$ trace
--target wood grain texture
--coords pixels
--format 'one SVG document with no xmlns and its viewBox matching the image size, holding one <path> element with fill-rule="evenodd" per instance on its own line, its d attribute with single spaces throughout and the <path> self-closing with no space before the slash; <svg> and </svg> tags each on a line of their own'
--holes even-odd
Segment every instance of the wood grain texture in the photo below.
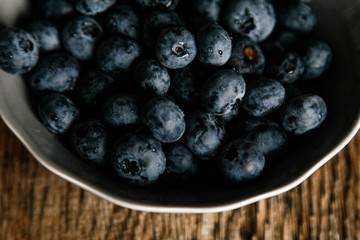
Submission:
<svg viewBox="0 0 360 240">
<path fill-rule="evenodd" d="M 273 239 L 360 239 L 360 134 L 357 135 L 345 149 L 303 183 L 291 191 L 280 195 L 233 211 L 211 214 L 165 214 L 141 212 L 122 208 L 99 198 L 69 183 L 53 174 L 40 165 L 36 161 L 0 120 L 0 239 L 123 239 L 155 239 L 204 240 Z"/>
</svg>

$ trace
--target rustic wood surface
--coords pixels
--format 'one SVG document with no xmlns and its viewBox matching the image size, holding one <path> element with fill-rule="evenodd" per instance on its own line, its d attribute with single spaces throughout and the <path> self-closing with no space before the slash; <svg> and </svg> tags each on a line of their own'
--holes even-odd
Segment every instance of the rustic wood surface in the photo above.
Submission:
<svg viewBox="0 0 360 240">
<path fill-rule="evenodd" d="M 124 240 L 129 239 L 182 239 L 186 240 L 239 239 L 360 239 L 360 132 L 348 146 L 329 162 L 298 187 L 284 194 L 232 211 L 213 214 L 165 214 L 141 212 L 122 208 L 99 198 L 69 183 L 45 169 L 34 159 L 0 120 L 0 239 L 120 239 Z"/>
</svg>

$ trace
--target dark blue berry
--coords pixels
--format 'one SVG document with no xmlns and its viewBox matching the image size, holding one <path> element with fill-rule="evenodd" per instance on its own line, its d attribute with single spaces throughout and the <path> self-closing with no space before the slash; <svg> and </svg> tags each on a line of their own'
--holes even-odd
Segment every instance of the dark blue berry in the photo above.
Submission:
<svg viewBox="0 0 360 240">
<path fill-rule="evenodd" d="M 128 72 L 133 64 L 138 58 L 141 54 L 141 49 L 139 45 L 134 41 L 128 38 L 119 36 L 120 37 L 112 37 L 106 40 L 102 43 L 98 49 L 97 54 L 97 60 L 101 70 L 107 73 L 114 74 Z"/>
<path fill-rule="evenodd" d="M 267 62 L 265 70 L 265 74 L 270 77 L 274 78 L 284 84 L 291 84 L 295 82 L 300 79 L 304 71 L 305 67 L 300 57 L 294 52 L 285 52 L 287 53 L 280 54 L 269 59 Z"/>
<path fill-rule="evenodd" d="M 295 98 L 289 101 L 284 107 L 282 112 L 281 121 L 282 126 L 287 132 L 292 133 L 296 135 L 300 135 L 305 133 L 320 126 L 326 118 L 327 114 L 327 107 L 325 101 L 321 97 L 316 95 L 307 94 Z"/>
<path fill-rule="evenodd" d="M 139 38 L 140 32 L 140 24 L 138 15 L 136 13 L 133 8 L 128 5 L 122 4 L 120 4 L 115 7 L 112 11 L 107 14 L 105 19 L 106 27 L 110 32 L 115 33 L 121 34 L 132 39 L 136 40 Z"/>
<path fill-rule="evenodd" d="M 184 141 L 186 145 L 193 154 L 197 157 L 202 160 L 210 160 L 214 158 L 218 151 L 221 146 L 225 143 L 227 136 L 224 127 L 221 122 L 218 121 L 215 116 L 210 113 L 202 112 L 194 112 L 187 118 L 186 123 L 187 129 L 184 137 Z"/>
<path fill-rule="evenodd" d="M 198 170 L 199 166 L 198 160 L 183 144 L 179 143 L 175 143 L 168 146 L 164 147 L 164 151 L 166 158 L 166 167 L 164 172 L 162 176 L 162 180 L 165 184 L 172 185 L 179 185 L 183 184 L 188 183 Z"/>
<path fill-rule="evenodd" d="M 313 29 L 317 22 L 316 17 L 311 8 L 311 7 L 304 3 L 300 2 L 293 2 L 291 3 L 287 3 L 282 5 L 279 9 L 278 15 L 279 23 L 289 29 L 295 31 L 305 33 L 309 33 Z"/>
<path fill-rule="evenodd" d="M 93 58 L 95 45 L 99 40 L 103 32 L 101 25 L 93 18 L 88 16 L 81 16 L 68 22 L 64 28 L 62 32 L 62 42 L 65 49 L 77 58 L 81 60 L 89 60 Z"/>
<path fill-rule="evenodd" d="M 248 37 L 257 42 L 265 40 L 272 32 L 275 26 L 276 18 L 274 8 L 271 2 L 267 0 L 233 0 L 228 2 L 224 10 L 223 17 L 223 22 L 225 27 L 231 32 L 237 33 Z"/>
<path fill-rule="evenodd" d="M 70 142 L 73 147 L 79 156 L 84 159 L 91 163 L 99 165 L 104 165 L 109 151 L 108 147 L 109 141 L 109 134 L 104 126 L 99 121 L 95 120 L 88 120 L 90 121 L 85 121 L 78 124 L 71 130 L 70 138 Z"/>
<path fill-rule="evenodd" d="M 217 117 L 221 123 L 227 127 L 234 121 L 235 121 L 238 116 L 240 115 L 241 109 L 241 104 L 240 102 L 236 102 L 231 108 L 230 111 L 222 115 L 217 116 Z"/>
<path fill-rule="evenodd" d="M 41 0 L 39 4 L 39 5 L 45 16 L 46 17 L 50 17 L 55 18 L 62 17 L 68 15 L 74 11 L 74 8 L 72 2 L 71 4 L 71 0 Z"/>
<path fill-rule="evenodd" d="M 221 7 L 224 1 L 225 0 L 193 0 L 189 2 L 191 3 L 191 10 L 194 15 L 199 16 L 200 16 L 209 20 L 209 21 L 218 22 L 220 17 L 221 11 Z"/>
<path fill-rule="evenodd" d="M 228 34 L 222 27 L 217 24 L 207 24 L 198 30 L 196 37 L 197 37 L 198 51 L 198 58 L 200 62 L 206 65 L 221 66 L 225 64 L 229 59 L 231 54 L 232 46 L 231 38 Z"/>
<path fill-rule="evenodd" d="M 264 118 L 250 118 L 252 119 L 247 119 L 241 122 L 238 126 L 239 130 L 236 130 L 241 132 L 240 137 L 247 139 L 257 144 L 260 149 L 266 157 L 271 156 L 275 156 L 282 152 L 285 148 L 287 144 L 287 136 L 286 132 L 282 129 L 280 125 L 274 121 L 270 119 Z"/>
<path fill-rule="evenodd" d="M 319 41 L 311 41 L 305 46 L 305 51 L 302 56 L 302 60 L 303 60 L 305 66 L 305 70 L 302 76 L 302 79 L 307 80 L 312 80 L 317 78 L 321 76 L 330 66 L 332 58 L 332 52 L 330 48 L 326 43 Z"/>
<path fill-rule="evenodd" d="M 105 11 L 110 7 L 116 3 L 116 0 L 74 0 L 74 5 L 76 9 L 77 10 L 83 14 L 88 15 L 95 15 L 97 14 Z"/>
<path fill-rule="evenodd" d="M 245 96 L 243 100 L 242 105 L 246 112 L 252 116 L 260 117 L 265 116 L 273 112 L 279 108 L 283 103 L 285 99 L 285 89 L 280 82 L 274 80 L 266 79 L 262 79 L 260 80 L 252 81 L 247 84 L 247 88 Z"/>
<path fill-rule="evenodd" d="M 263 53 L 259 46 L 255 42 L 248 38 L 244 38 L 237 35 L 233 40 L 232 45 L 232 53 L 227 65 L 233 68 L 241 74 L 255 74 L 260 75 L 263 73 L 265 66 L 265 58 Z"/>
<path fill-rule="evenodd" d="M 189 31 L 182 27 L 173 27 L 162 30 L 157 40 L 155 53 L 157 58 L 161 64 L 168 68 L 173 69 L 183 68 L 189 64 L 193 61 L 196 55 L 197 51 L 195 40 L 193 36 Z"/>
<path fill-rule="evenodd" d="M 134 95 L 122 93 L 112 97 L 107 100 L 104 105 L 102 111 L 103 120 L 107 125 L 115 128 L 133 126 L 131 125 L 139 124 L 141 120 L 140 118 L 140 114 L 142 102 L 140 98 Z"/>
<path fill-rule="evenodd" d="M 37 92 L 50 91 L 61 92 L 68 91 L 73 89 L 76 83 L 77 79 L 79 75 L 79 64 L 77 60 L 72 56 L 68 54 L 64 53 L 55 53 L 41 58 L 35 69 L 33 71 L 30 76 L 30 86 L 33 91 Z"/>
<path fill-rule="evenodd" d="M 180 0 L 136 0 L 136 1 L 140 7 L 147 9 L 163 9 L 168 8 L 166 9 L 174 10 L 176 7 L 179 1 Z"/>
<path fill-rule="evenodd" d="M 217 115 L 222 115 L 227 113 L 231 111 L 232 107 L 237 103 L 241 101 L 245 94 L 246 84 L 242 76 L 234 71 L 230 69 L 224 69 L 218 71 L 214 74 L 205 82 L 201 91 L 201 102 L 204 108 L 208 111 L 213 113 Z"/>
<path fill-rule="evenodd" d="M 148 135 L 136 133 L 132 134 L 129 134 L 122 137 L 117 141 L 111 151 L 110 160 L 113 168 L 118 175 L 129 182 L 136 185 L 143 186 L 149 185 L 157 181 L 160 175 L 164 172 L 166 164 L 166 158 L 163 152 L 162 147 L 160 142 Z"/>
<path fill-rule="evenodd" d="M 185 24 L 181 17 L 175 12 L 163 10 L 161 11 L 157 11 L 153 12 L 145 19 L 143 27 L 143 40 L 145 45 L 150 49 L 154 48 L 156 44 L 156 41 L 161 31 L 162 30 L 166 28 L 180 26 L 184 26 Z"/>
<path fill-rule="evenodd" d="M 30 71 L 37 63 L 39 56 L 39 49 L 37 44 L 35 40 L 32 35 L 24 30 L 20 29 L 3 29 L 0 33 L 0 68 L 9 73 L 14 74 L 22 74 Z"/>
<path fill-rule="evenodd" d="M 38 106 L 38 111 L 39 117 L 44 126 L 52 132 L 58 134 L 63 134 L 67 132 L 70 128 L 74 121 L 79 117 L 80 111 L 74 104 L 71 100 L 64 95 L 59 93 L 52 93 L 47 95 L 46 95 L 39 101 Z"/>
<path fill-rule="evenodd" d="M 180 108 L 176 104 L 170 100 L 164 97 L 155 97 L 145 104 L 143 108 L 142 115 L 142 119 L 144 123 L 149 129 L 155 138 L 164 143 L 171 143 L 175 142 L 181 138 L 185 131 L 186 123 L 185 125 L 184 114 Z"/>
<path fill-rule="evenodd" d="M 141 92 L 148 96 L 162 96 L 166 95 L 169 89 L 170 85 L 170 76 L 167 69 L 156 60 L 152 59 L 147 59 L 149 60 L 144 60 L 137 64 L 134 69 L 134 79 Z"/>
<path fill-rule="evenodd" d="M 83 102 L 87 105 L 91 106 L 95 106 L 111 91 L 114 84 L 114 79 L 110 76 L 100 71 L 96 70 L 91 70 L 80 78 L 76 87 L 78 95 Z"/>
<path fill-rule="evenodd" d="M 265 164 L 265 156 L 256 144 L 256 143 L 243 139 L 237 139 L 227 144 L 221 152 L 219 157 L 220 163 L 220 170 L 224 177 L 231 181 L 236 182 L 245 182 L 253 180 L 261 174 L 264 168 Z"/>
<path fill-rule="evenodd" d="M 46 20 L 39 20 L 41 21 L 36 21 L 31 23 L 29 26 L 29 30 L 32 36 L 33 36 L 37 43 L 41 52 L 47 52 L 55 50 L 60 48 L 60 42 L 59 33 L 56 26 L 52 23 Z"/>
</svg>

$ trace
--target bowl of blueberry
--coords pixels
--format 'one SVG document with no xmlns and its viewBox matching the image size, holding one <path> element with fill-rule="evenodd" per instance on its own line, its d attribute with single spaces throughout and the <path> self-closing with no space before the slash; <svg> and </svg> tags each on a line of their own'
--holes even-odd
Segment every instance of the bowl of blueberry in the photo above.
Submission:
<svg viewBox="0 0 360 240">
<path fill-rule="evenodd" d="M 120 206 L 143 211 L 195 213 L 216 212 L 235 209 L 284 192 L 297 186 L 340 151 L 356 134 L 360 125 L 360 55 L 359 34 L 360 20 L 354 9 L 360 9 L 360 3 L 354 0 L 339 1 L 311 0 L 110 0 L 27 0 L 10 1 L 0 0 L 0 112 L 2 119 L 40 163 L 51 171 L 74 184 Z"/>
</svg>

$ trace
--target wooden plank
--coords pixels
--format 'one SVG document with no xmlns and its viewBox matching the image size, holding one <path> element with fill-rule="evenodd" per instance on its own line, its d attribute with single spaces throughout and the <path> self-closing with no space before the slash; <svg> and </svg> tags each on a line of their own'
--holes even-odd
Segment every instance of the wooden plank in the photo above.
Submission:
<svg viewBox="0 0 360 240">
<path fill-rule="evenodd" d="M 227 239 L 254 239 L 360 239 L 360 205 L 359 196 L 360 184 L 359 180 L 360 170 L 360 134 L 342 151 L 333 159 L 298 187 L 286 193 L 236 210 L 213 214 L 164 214 L 140 212 L 123 208 L 110 203 L 82 190 L 49 172 L 36 161 L 1 122 L 0 127 L 0 239 L 162 239 L 198 240 Z"/>
</svg>

